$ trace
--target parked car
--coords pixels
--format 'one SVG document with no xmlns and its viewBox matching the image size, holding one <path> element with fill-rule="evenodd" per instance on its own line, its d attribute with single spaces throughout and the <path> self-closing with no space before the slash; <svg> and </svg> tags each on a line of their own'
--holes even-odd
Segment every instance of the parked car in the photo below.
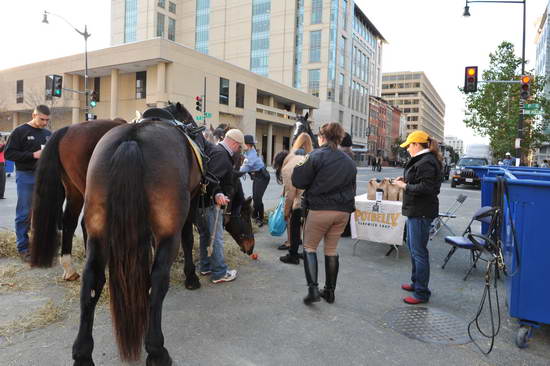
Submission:
<svg viewBox="0 0 550 366">
<path fill-rule="evenodd" d="M 481 179 L 475 174 L 474 170 L 467 168 L 469 166 L 484 166 L 490 164 L 486 158 L 476 157 L 462 157 L 458 162 L 454 169 L 451 170 L 451 187 L 455 187 L 462 184 L 481 186 Z"/>
</svg>

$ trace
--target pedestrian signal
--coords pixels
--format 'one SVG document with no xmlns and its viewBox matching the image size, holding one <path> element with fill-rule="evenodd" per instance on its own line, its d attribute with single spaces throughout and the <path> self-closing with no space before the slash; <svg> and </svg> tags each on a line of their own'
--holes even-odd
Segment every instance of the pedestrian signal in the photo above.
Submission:
<svg viewBox="0 0 550 366">
<path fill-rule="evenodd" d="M 477 91 L 478 71 L 478 67 L 476 66 L 465 67 L 465 78 L 464 91 L 465 93 L 469 93 L 476 92 Z"/>
<path fill-rule="evenodd" d="M 521 99 L 527 100 L 530 96 L 530 88 L 531 76 L 527 75 L 525 75 L 521 77 L 521 84 L 520 95 Z"/>
</svg>

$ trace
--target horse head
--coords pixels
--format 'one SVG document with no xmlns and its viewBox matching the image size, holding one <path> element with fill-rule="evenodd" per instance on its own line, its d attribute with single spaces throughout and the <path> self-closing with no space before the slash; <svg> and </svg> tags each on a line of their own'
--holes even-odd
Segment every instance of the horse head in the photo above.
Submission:
<svg viewBox="0 0 550 366">
<path fill-rule="evenodd" d="M 296 139 L 300 134 L 306 132 L 311 138 L 313 143 L 314 149 L 319 147 L 318 143 L 317 138 L 314 134 L 311 128 L 310 123 L 308 120 L 309 116 L 309 111 L 304 115 L 306 116 L 301 116 L 297 115 L 296 119 L 297 119 L 295 126 L 294 132 L 293 134 L 292 143 L 294 143 Z"/>
<path fill-rule="evenodd" d="M 191 124 L 196 127 L 198 127 L 193 117 L 189 111 L 179 102 L 173 103 L 169 101 L 167 106 L 163 108 L 171 113 L 175 118 L 177 120 L 186 124 Z"/>
<path fill-rule="evenodd" d="M 231 211 L 224 218 L 224 224 L 225 228 L 230 234 L 239 246 L 242 252 L 249 255 L 253 253 L 255 242 L 252 223 L 252 197 L 248 197 L 245 201 L 231 207 Z"/>
</svg>

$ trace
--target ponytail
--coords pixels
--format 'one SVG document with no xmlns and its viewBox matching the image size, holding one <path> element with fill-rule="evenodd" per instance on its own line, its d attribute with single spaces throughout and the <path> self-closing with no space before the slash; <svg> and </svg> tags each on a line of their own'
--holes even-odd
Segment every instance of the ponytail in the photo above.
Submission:
<svg viewBox="0 0 550 366">
<path fill-rule="evenodd" d="M 430 152 L 434 155 L 441 165 L 442 165 L 443 161 L 443 157 L 439 149 L 439 143 L 434 139 L 430 137 L 428 139 L 428 144 L 427 148 L 429 148 Z"/>
</svg>

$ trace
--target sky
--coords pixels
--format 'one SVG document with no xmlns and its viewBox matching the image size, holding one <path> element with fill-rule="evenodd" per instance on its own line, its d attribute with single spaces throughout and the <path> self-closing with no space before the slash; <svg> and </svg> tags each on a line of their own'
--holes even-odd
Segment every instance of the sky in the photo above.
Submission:
<svg viewBox="0 0 550 366">
<path fill-rule="evenodd" d="M 462 17 L 465 0 L 355 0 L 359 6 L 388 42 L 383 49 L 382 72 L 405 71 L 424 71 L 446 105 L 445 134 L 461 137 L 466 144 L 483 142 L 487 140 L 474 135 L 462 122 L 464 115 L 464 100 L 457 88 L 463 84 L 465 66 L 478 66 L 480 75 L 488 65 L 490 52 L 494 51 L 502 41 L 511 41 L 516 47 L 516 54 L 521 57 L 523 4 L 500 4 L 470 3 L 470 18 Z M 61 15 L 81 31 L 86 23 L 91 36 L 88 40 L 88 50 L 95 50 L 110 46 L 110 0 L 32 0 L 16 1 L 0 0 L 0 28 L 3 50 L 0 60 L 0 70 L 39 61 L 80 53 L 84 50 L 83 37 L 70 28 L 62 19 L 50 15 L 48 24 L 41 23 L 43 10 Z M 549 0 L 528 0 L 527 4 L 526 31 L 526 47 L 527 71 L 535 67 L 535 39 L 538 22 Z"/>
</svg>

